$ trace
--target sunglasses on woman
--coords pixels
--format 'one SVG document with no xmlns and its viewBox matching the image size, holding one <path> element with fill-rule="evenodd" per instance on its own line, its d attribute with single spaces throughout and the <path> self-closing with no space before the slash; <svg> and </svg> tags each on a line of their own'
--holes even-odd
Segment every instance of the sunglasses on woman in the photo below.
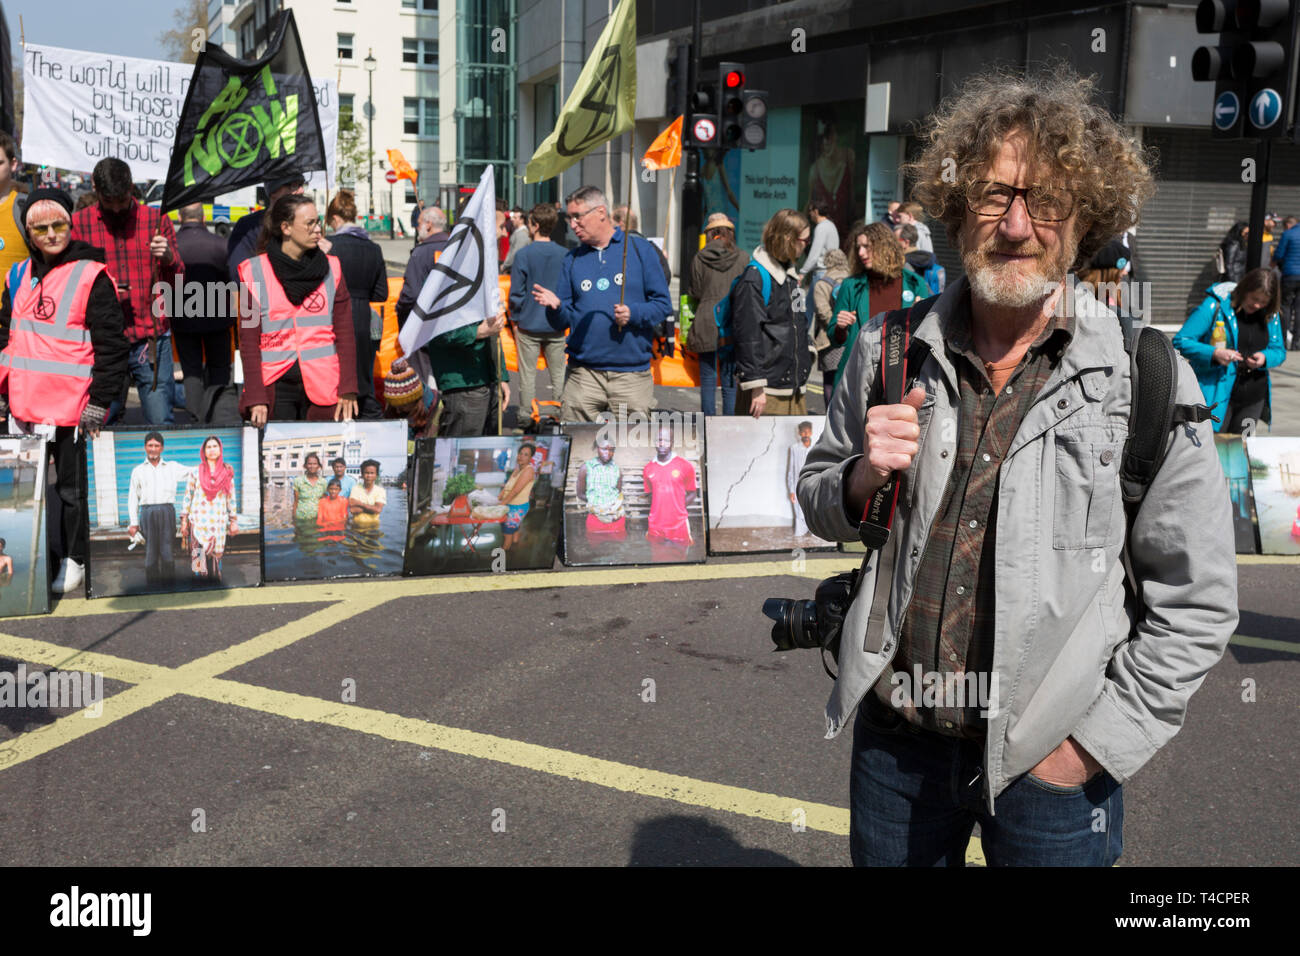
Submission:
<svg viewBox="0 0 1300 956">
<path fill-rule="evenodd" d="M 52 223 L 34 224 L 29 226 L 29 230 L 34 236 L 42 237 L 51 233 L 55 236 L 62 236 L 66 234 L 70 231 L 71 225 L 69 222 L 61 220 Z"/>
</svg>

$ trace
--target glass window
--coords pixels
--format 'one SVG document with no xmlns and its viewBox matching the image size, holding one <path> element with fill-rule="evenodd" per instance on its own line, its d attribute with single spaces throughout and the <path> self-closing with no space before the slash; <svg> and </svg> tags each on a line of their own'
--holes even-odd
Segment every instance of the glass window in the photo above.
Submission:
<svg viewBox="0 0 1300 956">
<path fill-rule="evenodd" d="M 350 34 L 338 33 L 337 38 L 338 58 L 341 60 L 349 60 L 353 58 L 353 43 L 354 35 Z"/>
<path fill-rule="evenodd" d="M 421 131 L 423 135 L 430 136 L 438 136 L 438 100 L 433 98 L 425 98 L 422 100 L 423 106 L 423 127 Z"/>
<path fill-rule="evenodd" d="M 422 55 L 421 60 L 424 65 L 436 66 L 438 61 L 438 48 L 436 40 L 424 40 L 422 43 Z"/>
<path fill-rule="evenodd" d="M 418 62 L 419 56 L 419 44 L 417 40 L 413 38 L 403 38 L 402 62 L 407 63 L 414 64 Z"/>
<path fill-rule="evenodd" d="M 419 135 L 419 127 L 419 101 L 415 98 L 404 98 L 404 118 L 403 122 L 405 134 Z"/>
<path fill-rule="evenodd" d="M 339 94 L 339 114 L 340 120 L 352 120 L 354 109 L 354 94 Z"/>
<path fill-rule="evenodd" d="M 438 8 L 437 0 L 402 0 L 402 7 L 405 9 L 420 9 L 425 11 L 436 12 Z"/>
</svg>

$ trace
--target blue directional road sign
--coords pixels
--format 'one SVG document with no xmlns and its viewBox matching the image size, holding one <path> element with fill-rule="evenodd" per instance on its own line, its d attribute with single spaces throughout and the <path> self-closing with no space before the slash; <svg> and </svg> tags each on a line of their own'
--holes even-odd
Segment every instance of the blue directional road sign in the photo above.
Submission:
<svg viewBox="0 0 1300 956">
<path fill-rule="evenodd" d="M 1282 99 L 1278 92 L 1270 88 L 1261 89 L 1252 99 L 1249 110 L 1249 118 L 1252 125 L 1259 129 L 1266 129 L 1274 125 L 1280 118 L 1282 111 Z"/>
<path fill-rule="evenodd" d="M 1236 125 L 1240 111 L 1240 101 L 1236 93 L 1229 91 L 1224 91 L 1216 99 L 1213 114 L 1213 123 L 1218 130 L 1226 132 Z"/>
</svg>

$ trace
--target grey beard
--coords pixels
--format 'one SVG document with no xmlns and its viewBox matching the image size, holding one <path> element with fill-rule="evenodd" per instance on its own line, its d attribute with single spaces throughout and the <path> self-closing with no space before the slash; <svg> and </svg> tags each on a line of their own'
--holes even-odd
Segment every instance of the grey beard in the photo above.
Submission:
<svg viewBox="0 0 1300 956">
<path fill-rule="evenodd" d="M 1046 278 L 1030 278 L 1024 282 L 1010 283 L 1001 281 L 993 268 L 989 267 L 971 269 L 968 265 L 967 273 L 972 293 L 977 299 L 993 305 L 1010 308 L 1025 308 L 1043 301 L 1055 290 L 1060 280 L 1053 282 Z"/>
</svg>

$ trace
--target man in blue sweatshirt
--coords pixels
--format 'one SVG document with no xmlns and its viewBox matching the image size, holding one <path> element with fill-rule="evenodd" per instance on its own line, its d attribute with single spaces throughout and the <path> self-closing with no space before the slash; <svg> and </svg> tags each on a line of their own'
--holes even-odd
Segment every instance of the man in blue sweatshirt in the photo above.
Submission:
<svg viewBox="0 0 1300 956">
<path fill-rule="evenodd" d="M 647 415 L 654 403 L 653 376 L 650 369 L 655 328 L 673 312 L 668 287 L 656 252 L 643 237 L 628 236 L 612 222 L 605 194 L 594 186 L 583 186 L 565 199 L 569 222 L 581 245 L 566 254 L 555 291 L 534 284 L 532 298 L 543 307 L 557 310 L 561 322 L 570 328 L 567 346 L 568 363 L 561 416 L 564 421 L 594 421 L 597 414 L 608 409 L 621 417 L 634 413 Z M 626 258 L 626 277 L 623 270 L 624 242 L 629 241 Z"/>
</svg>

